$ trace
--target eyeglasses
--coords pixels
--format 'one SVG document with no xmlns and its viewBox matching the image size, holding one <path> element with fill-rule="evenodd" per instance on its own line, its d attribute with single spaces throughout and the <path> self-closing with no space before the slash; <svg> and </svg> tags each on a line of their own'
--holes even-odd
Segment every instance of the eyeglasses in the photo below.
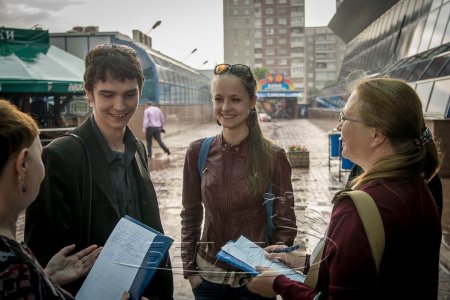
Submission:
<svg viewBox="0 0 450 300">
<path fill-rule="evenodd" d="M 358 120 L 350 119 L 343 113 L 345 112 L 340 112 L 339 117 L 339 123 L 341 123 L 345 121 L 357 122 L 360 123 L 366 124 L 368 123 Z"/>
<path fill-rule="evenodd" d="M 218 64 L 214 69 L 214 74 L 217 75 L 221 75 L 229 71 L 233 74 L 239 76 L 248 76 L 252 78 L 253 78 L 253 75 L 251 71 L 250 67 L 247 66 L 242 64 Z"/>
</svg>

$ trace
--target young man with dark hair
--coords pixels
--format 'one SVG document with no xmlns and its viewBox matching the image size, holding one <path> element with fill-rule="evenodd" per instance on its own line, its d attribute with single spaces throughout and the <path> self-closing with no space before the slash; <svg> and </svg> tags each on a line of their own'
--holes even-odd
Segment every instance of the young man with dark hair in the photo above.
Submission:
<svg viewBox="0 0 450 300">
<path fill-rule="evenodd" d="M 65 245 L 75 243 L 78 251 L 91 244 L 103 245 L 122 216 L 128 215 L 163 233 L 156 194 L 149 175 L 147 158 L 143 143 L 133 135 L 127 124 L 136 110 L 141 93 L 144 78 L 141 65 L 134 50 L 128 46 L 106 44 L 97 46 L 86 55 L 85 64 L 84 85 L 89 104 L 93 109 L 92 115 L 71 132 L 73 136 L 66 136 L 57 139 L 44 148 L 43 157 L 46 174 L 36 201 L 26 211 L 25 237 L 26 241 L 40 262 L 45 265 L 52 254 Z M 173 299 L 173 280 L 169 258 L 166 257 L 143 295 L 150 299 Z M 65 287 L 75 295 L 84 279 L 74 285 Z"/>
</svg>

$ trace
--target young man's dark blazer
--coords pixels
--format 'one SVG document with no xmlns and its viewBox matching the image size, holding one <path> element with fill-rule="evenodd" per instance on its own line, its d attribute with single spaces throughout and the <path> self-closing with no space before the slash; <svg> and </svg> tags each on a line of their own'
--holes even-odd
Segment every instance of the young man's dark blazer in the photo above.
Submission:
<svg viewBox="0 0 450 300">
<path fill-rule="evenodd" d="M 44 148 L 42 157 L 47 172 L 36 201 L 30 205 L 26 212 L 25 241 L 44 267 L 51 257 L 63 247 L 75 243 L 78 251 L 91 244 L 103 245 L 121 217 L 115 199 L 112 188 L 112 184 L 105 155 L 88 118 L 88 119 L 72 131 L 83 139 L 89 152 L 92 174 L 92 189 L 91 214 L 86 213 L 89 196 L 89 189 L 90 179 L 89 172 L 81 145 L 76 139 L 70 136 L 66 136 L 57 139 Z M 156 194 L 148 172 L 147 156 L 142 142 L 136 138 L 137 148 L 136 157 L 132 160 L 142 217 L 140 221 L 160 232 L 163 233 Z M 170 261 L 168 256 L 160 266 L 168 269 L 158 271 L 153 278 L 144 296 L 151 299 L 172 299 L 173 291 L 173 281 Z M 81 285 L 82 281 L 64 287 L 74 294 Z M 86 227 L 90 215 L 90 229 Z M 126 130 L 131 133 L 128 127 Z"/>
</svg>

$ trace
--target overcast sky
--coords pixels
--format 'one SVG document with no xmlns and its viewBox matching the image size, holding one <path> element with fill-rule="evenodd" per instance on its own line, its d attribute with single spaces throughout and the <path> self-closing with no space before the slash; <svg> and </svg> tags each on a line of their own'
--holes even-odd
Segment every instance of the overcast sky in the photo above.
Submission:
<svg viewBox="0 0 450 300">
<path fill-rule="evenodd" d="M 223 23 L 222 0 L 111 0 L 107 1 L 89 0 L 0 0 L 0 26 L 22 28 L 30 28 L 36 24 L 52 32 L 65 32 L 76 26 L 98 26 L 100 31 L 118 31 L 131 37 L 133 28 L 147 33 L 156 21 L 161 20 L 161 25 L 149 33 L 153 41 L 153 48 L 169 56 L 181 61 L 193 67 L 202 69 L 211 68 L 217 63 L 223 62 Z M 326 26 L 335 12 L 335 0 L 306 0 L 306 26 Z M 190 56 L 190 52 L 195 48 L 199 49 Z M 203 65 L 204 60 L 209 62 Z"/>
</svg>

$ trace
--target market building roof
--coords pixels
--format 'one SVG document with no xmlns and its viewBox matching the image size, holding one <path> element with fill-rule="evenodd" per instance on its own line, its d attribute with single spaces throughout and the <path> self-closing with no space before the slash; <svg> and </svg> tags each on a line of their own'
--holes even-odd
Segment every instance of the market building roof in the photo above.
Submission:
<svg viewBox="0 0 450 300">
<path fill-rule="evenodd" d="M 40 30 L 30 30 L 0 27 L 0 93 L 64 93 L 83 94 L 83 80 L 84 64 L 83 60 L 54 46 L 49 45 L 49 36 L 48 31 Z"/>
</svg>

